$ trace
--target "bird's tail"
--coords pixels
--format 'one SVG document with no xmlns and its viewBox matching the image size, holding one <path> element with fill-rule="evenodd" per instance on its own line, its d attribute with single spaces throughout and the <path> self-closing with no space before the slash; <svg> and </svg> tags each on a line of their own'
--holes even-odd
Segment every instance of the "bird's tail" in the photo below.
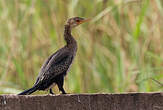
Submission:
<svg viewBox="0 0 163 110">
<path fill-rule="evenodd" d="M 17 95 L 28 95 L 38 90 L 39 89 L 35 86 L 22 92 Z"/>
</svg>

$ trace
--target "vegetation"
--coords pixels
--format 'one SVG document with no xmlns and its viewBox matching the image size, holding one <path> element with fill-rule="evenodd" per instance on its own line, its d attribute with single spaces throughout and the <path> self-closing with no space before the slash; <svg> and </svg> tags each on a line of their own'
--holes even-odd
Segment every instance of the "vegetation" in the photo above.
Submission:
<svg viewBox="0 0 163 110">
<path fill-rule="evenodd" d="M 78 49 L 77 56 L 67 77 L 64 85 L 67 92 L 72 93 L 90 93 L 103 92 L 107 93 L 132 92 L 144 92 L 161 91 L 163 87 L 161 84 L 163 81 L 163 0 L 1 0 L 0 3 L 0 93 L 17 93 L 23 90 L 31 87 L 34 83 L 42 64 L 48 56 L 64 45 L 63 36 L 64 24 L 69 17 L 78 16 L 88 18 L 93 18 L 91 22 L 84 24 L 73 30 L 73 34 L 78 42 Z M 37 94 L 45 94 L 45 92 L 37 92 Z M 58 88 L 53 89 L 58 93 Z"/>
</svg>

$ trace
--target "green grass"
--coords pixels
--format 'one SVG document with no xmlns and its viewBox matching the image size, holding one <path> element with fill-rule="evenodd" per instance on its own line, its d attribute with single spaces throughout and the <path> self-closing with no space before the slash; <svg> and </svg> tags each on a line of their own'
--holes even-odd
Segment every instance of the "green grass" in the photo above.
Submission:
<svg viewBox="0 0 163 110">
<path fill-rule="evenodd" d="M 88 1 L 80 0 L 42 0 L 38 1 L 34 0 L 2 0 L 0 3 L 0 93 L 17 93 L 32 86 L 45 59 L 54 52 L 65 44 L 63 40 L 63 32 L 64 24 L 69 17 L 78 16 L 89 18 L 93 18 L 91 22 L 84 24 L 73 30 L 72 34 L 73 34 L 78 42 L 78 50 L 76 58 L 68 75 L 66 78 L 65 85 L 66 91 L 70 93 L 81 93 L 85 92 L 87 93 L 104 92 L 108 93 L 123 92 L 145 92 L 162 91 L 163 89 L 162 85 L 153 80 L 156 80 L 163 84 L 163 21 L 162 23 L 163 15 L 163 2 L 160 0 L 130 0 L 132 1 L 114 0 L 86 0 Z M 37 92 L 40 94 L 44 94 L 46 92 Z M 58 92 L 57 88 L 53 89 Z"/>
</svg>

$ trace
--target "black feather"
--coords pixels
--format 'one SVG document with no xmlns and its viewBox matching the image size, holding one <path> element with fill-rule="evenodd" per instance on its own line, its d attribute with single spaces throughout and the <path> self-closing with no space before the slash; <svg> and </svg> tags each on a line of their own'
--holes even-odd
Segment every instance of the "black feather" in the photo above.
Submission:
<svg viewBox="0 0 163 110">
<path fill-rule="evenodd" d="M 31 94 L 36 91 L 37 91 L 38 88 L 35 86 L 22 92 L 17 95 L 27 95 Z"/>
</svg>

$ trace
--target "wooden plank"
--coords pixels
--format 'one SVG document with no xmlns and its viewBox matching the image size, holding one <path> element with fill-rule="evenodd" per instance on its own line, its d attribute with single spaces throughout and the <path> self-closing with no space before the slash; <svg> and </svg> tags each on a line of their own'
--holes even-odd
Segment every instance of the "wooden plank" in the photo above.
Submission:
<svg viewBox="0 0 163 110">
<path fill-rule="evenodd" d="M 0 95 L 0 110 L 163 110 L 163 92 L 160 92 L 156 93 L 135 93 L 115 94 L 78 94 L 58 95 L 28 95 L 24 96 L 12 95 Z"/>
</svg>

